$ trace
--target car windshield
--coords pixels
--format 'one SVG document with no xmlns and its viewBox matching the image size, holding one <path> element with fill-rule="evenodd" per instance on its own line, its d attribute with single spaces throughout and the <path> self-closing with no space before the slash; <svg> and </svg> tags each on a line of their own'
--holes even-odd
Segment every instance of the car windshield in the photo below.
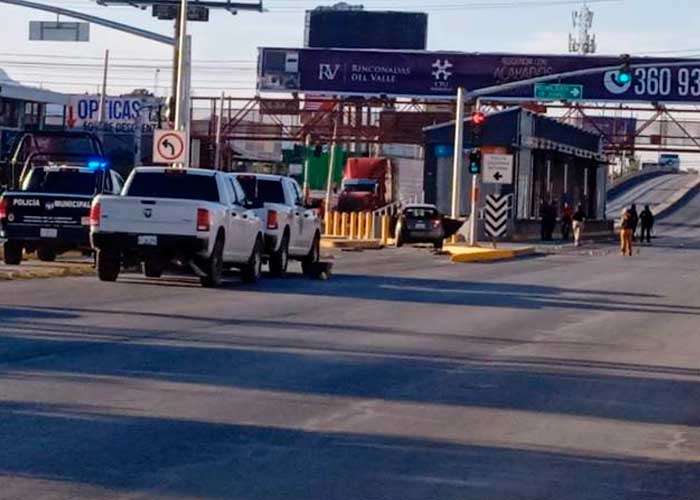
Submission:
<svg viewBox="0 0 700 500">
<path fill-rule="evenodd" d="M 437 216 L 438 214 L 436 210 L 432 208 L 410 208 L 405 211 L 405 216 L 412 218 L 432 218 Z"/>
<path fill-rule="evenodd" d="M 245 193 L 247 199 L 258 202 L 284 204 L 285 200 L 284 192 L 281 180 L 265 179 L 260 179 L 254 176 L 238 176 L 237 178 Z"/>
<path fill-rule="evenodd" d="M 347 180 L 344 184 L 344 190 L 347 192 L 366 192 L 373 193 L 376 189 L 377 183 L 373 181 L 353 181 L 347 182 Z"/>
<path fill-rule="evenodd" d="M 102 177 L 101 173 L 75 169 L 70 169 L 48 170 L 41 168 L 35 168 L 25 181 L 22 187 L 22 191 L 41 193 L 54 193 L 77 194 L 88 195 L 93 194 L 100 190 L 100 184 Z"/>
<path fill-rule="evenodd" d="M 128 186 L 124 196 L 166 198 L 192 200 L 199 200 L 211 202 L 220 202 L 215 176 L 194 174 L 188 174 L 185 170 L 177 171 L 173 170 L 162 172 L 136 172 Z"/>
</svg>

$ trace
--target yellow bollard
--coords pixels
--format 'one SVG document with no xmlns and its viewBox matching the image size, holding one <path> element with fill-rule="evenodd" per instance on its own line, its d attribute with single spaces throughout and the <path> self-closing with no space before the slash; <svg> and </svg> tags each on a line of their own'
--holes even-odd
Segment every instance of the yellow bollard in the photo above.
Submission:
<svg viewBox="0 0 700 500">
<path fill-rule="evenodd" d="M 358 213 L 357 235 L 357 239 L 360 240 L 364 239 L 365 222 L 366 218 L 365 217 L 365 213 L 362 212 Z"/>
<path fill-rule="evenodd" d="M 381 244 L 384 246 L 388 246 L 389 234 L 390 219 L 388 215 L 381 215 Z"/>
<path fill-rule="evenodd" d="M 324 235 L 326 236 L 330 236 L 332 235 L 333 225 L 333 212 L 332 211 L 326 213 L 324 219 Z"/>
<path fill-rule="evenodd" d="M 357 225 L 357 215 L 359 215 L 355 212 L 351 212 L 350 215 L 350 225 L 349 236 L 351 240 L 352 240 L 356 239 L 357 231 L 356 233 Z"/>
<path fill-rule="evenodd" d="M 339 236 L 340 234 L 340 224 L 341 220 L 339 212 L 333 212 L 333 236 Z"/>
<path fill-rule="evenodd" d="M 341 215 L 341 231 L 339 236 L 343 237 L 347 237 L 348 235 L 348 226 L 347 228 L 348 220 L 348 214 L 344 211 Z"/>
<path fill-rule="evenodd" d="M 365 240 L 370 240 L 374 239 L 374 216 L 372 212 L 368 212 L 364 215 L 366 215 L 365 228 Z"/>
</svg>

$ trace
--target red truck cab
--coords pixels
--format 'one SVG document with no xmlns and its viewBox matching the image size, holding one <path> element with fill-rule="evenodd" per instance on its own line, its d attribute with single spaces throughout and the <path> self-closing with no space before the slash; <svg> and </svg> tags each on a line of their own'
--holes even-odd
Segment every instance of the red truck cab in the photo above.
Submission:
<svg viewBox="0 0 700 500">
<path fill-rule="evenodd" d="M 345 166 L 342 187 L 339 197 L 337 209 L 342 212 L 354 212 L 375 210 L 393 202 L 393 179 L 391 161 L 387 158 L 349 158 Z"/>
</svg>

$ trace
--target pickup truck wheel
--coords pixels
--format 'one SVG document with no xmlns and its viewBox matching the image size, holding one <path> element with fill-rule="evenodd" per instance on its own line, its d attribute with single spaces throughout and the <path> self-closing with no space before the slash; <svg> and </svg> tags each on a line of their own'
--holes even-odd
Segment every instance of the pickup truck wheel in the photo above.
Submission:
<svg viewBox="0 0 700 500">
<path fill-rule="evenodd" d="M 260 239 L 258 238 L 247 264 L 241 268 L 241 275 L 243 283 L 256 283 L 262 277 L 262 244 Z"/>
<path fill-rule="evenodd" d="M 200 280 L 202 286 L 209 288 L 220 287 L 223 281 L 223 253 L 224 241 L 220 236 L 216 241 L 212 254 L 206 261 L 204 269 L 206 276 L 201 277 Z"/>
<path fill-rule="evenodd" d="M 320 261 L 320 235 L 317 233 L 314 238 L 311 248 L 308 254 L 304 258 L 301 263 L 302 271 L 305 275 L 309 275 L 313 274 L 313 269 L 315 264 Z"/>
<path fill-rule="evenodd" d="M 98 250 L 96 254 L 96 264 L 98 275 L 100 281 L 112 282 L 116 281 L 120 272 L 121 264 L 119 255 L 113 252 L 109 252 L 104 250 Z"/>
<path fill-rule="evenodd" d="M 436 250 L 442 250 L 443 248 L 443 241 L 444 240 L 440 239 L 438 240 L 437 240 L 433 243 L 435 251 Z"/>
<path fill-rule="evenodd" d="M 286 273 L 288 265 L 289 255 L 289 237 L 287 233 L 285 233 L 279 249 L 270 256 L 269 263 L 270 274 L 275 277 L 283 277 Z"/>
<path fill-rule="evenodd" d="M 20 242 L 14 241 L 6 241 L 3 246 L 4 256 L 4 263 L 7 265 L 17 265 L 21 264 L 23 253 L 23 248 Z"/>
<path fill-rule="evenodd" d="M 40 261 L 47 262 L 52 262 L 56 260 L 56 254 L 55 250 L 49 247 L 44 246 L 40 246 L 37 250 L 37 255 Z"/>
<path fill-rule="evenodd" d="M 153 258 L 149 258 L 144 261 L 143 266 L 143 272 L 146 277 L 151 278 L 161 278 L 163 271 L 163 266 L 158 260 Z"/>
</svg>

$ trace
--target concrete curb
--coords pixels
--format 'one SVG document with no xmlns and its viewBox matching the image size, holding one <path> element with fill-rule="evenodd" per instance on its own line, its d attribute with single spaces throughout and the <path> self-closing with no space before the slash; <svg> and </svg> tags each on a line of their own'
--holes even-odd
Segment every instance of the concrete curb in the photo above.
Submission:
<svg viewBox="0 0 700 500">
<path fill-rule="evenodd" d="M 452 256 L 450 261 L 459 263 L 482 262 L 488 262 L 510 260 L 525 256 L 534 255 L 536 251 L 535 247 L 501 248 L 502 249 L 484 248 L 476 248 L 453 245 L 444 246 L 444 250 Z"/>
<path fill-rule="evenodd" d="M 323 237 L 321 241 L 321 247 L 324 248 L 350 249 L 361 250 L 365 250 L 380 249 L 384 248 L 380 240 L 351 240 L 343 238 L 332 238 L 334 237 L 327 238 Z"/>
<path fill-rule="evenodd" d="M 30 268 L 19 266 L 15 269 L 0 269 L 0 281 L 20 280 L 41 279 L 63 277 L 95 275 L 95 271 L 91 265 L 85 264 L 66 264 L 62 265 L 58 265 L 36 266 L 32 265 Z"/>
</svg>

